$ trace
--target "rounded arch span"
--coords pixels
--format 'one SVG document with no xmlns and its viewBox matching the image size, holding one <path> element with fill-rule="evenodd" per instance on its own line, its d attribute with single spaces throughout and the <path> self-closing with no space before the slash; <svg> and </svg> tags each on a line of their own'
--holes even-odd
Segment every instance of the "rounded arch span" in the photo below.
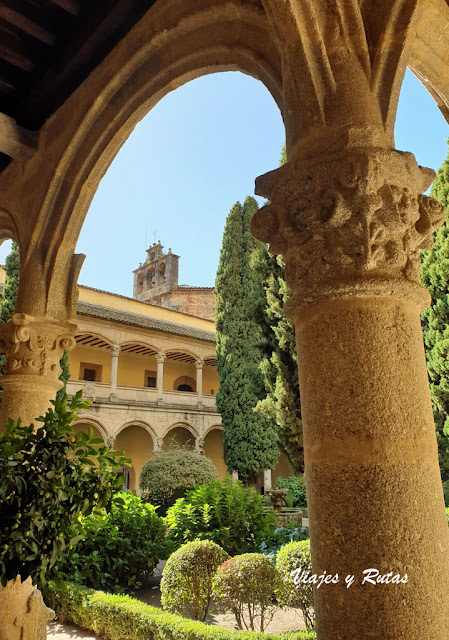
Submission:
<svg viewBox="0 0 449 640">
<path fill-rule="evenodd" d="M 199 354 L 192 351 L 183 347 L 184 348 L 176 349 L 167 349 L 166 352 L 166 358 L 170 360 L 171 356 L 175 356 L 175 358 L 171 358 L 175 360 L 177 355 L 180 355 L 185 354 L 189 356 L 194 360 L 192 361 L 198 361 L 202 359 Z"/>
<path fill-rule="evenodd" d="M 199 437 L 199 434 L 197 430 L 190 424 L 186 422 L 182 421 L 177 421 L 172 424 L 168 427 L 166 429 L 163 433 L 162 437 L 165 438 L 170 432 L 171 431 L 177 428 L 183 428 L 190 432 L 191 434 L 195 439 Z"/>
<path fill-rule="evenodd" d="M 446 2 L 427 2 L 420 13 L 417 26 L 414 30 L 414 36 L 408 56 L 407 65 L 410 69 L 420 80 L 435 100 L 446 121 L 449 122 L 449 49 L 447 45 L 447 32 L 449 28 L 449 11 Z"/>
<path fill-rule="evenodd" d="M 155 353 L 149 354 L 151 355 L 155 355 L 161 351 L 161 348 L 153 344 L 149 341 L 142 337 L 142 339 L 134 340 L 127 340 L 120 343 L 119 344 L 121 351 L 125 352 L 126 348 L 135 347 L 142 347 Z M 146 352 L 145 355 L 148 355 Z"/>
<path fill-rule="evenodd" d="M 108 430 L 105 424 L 99 419 L 95 417 L 88 415 L 82 415 L 74 420 L 73 426 L 84 424 L 97 428 L 101 435 L 105 443 L 107 443 L 108 437 L 112 435 Z"/>
<path fill-rule="evenodd" d="M 67 260 L 73 253 L 86 214 L 101 179 L 137 123 L 169 92 L 195 78 L 215 72 L 235 70 L 251 75 L 265 85 L 279 106 L 282 102 L 282 68 L 280 56 L 269 29 L 266 14 L 258 2 L 207 0 L 197 3 L 174 0 L 168 6 L 161 2 L 155 4 L 66 102 L 45 126 L 58 132 L 47 144 L 45 135 L 41 137 L 44 142 L 29 164 L 29 179 L 48 157 L 50 144 L 55 162 L 46 179 L 41 181 L 35 199 L 42 203 L 34 215 L 39 217 L 33 237 L 51 237 L 52 241 L 45 254 L 55 270 L 67 271 Z M 60 180 L 61 175 L 67 176 L 67 180 Z"/>
<path fill-rule="evenodd" d="M 204 438 L 211 432 L 215 430 L 218 430 L 223 431 L 223 427 L 222 424 L 217 424 L 209 426 L 204 432 L 203 437 Z"/>
<path fill-rule="evenodd" d="M 115 438 L 127 428 L 130 427 L 140 427 L 147 431 L 151 437 L 153 441 L 153 445 L 155 446 L 157 441 L 157 436 L 154 430 L 148 422 L 138 419 L 130 419 L 120 425 L 113 434 Z"/>
<path fill-rule="evenodd" d="M 105 332 L 105 333 L 95 330 L 91 331 L 90 329 L 78 329 L 76 335 L 77 343 L 81 341 L 83 337 L 84 339 L 90 336 L 99 340 L 104 341 L 109 348 L 115 345 L 115 342 L 113 338 Z"/>
<path fill-rule="evenodd" d="M 16 242 L 20 245 L 19 235 L 17 230 L 16 223 L 12 214 L 6 209 L 0 206 L 0 244 L 7 240 L 11 239 Z"/>
</svg>

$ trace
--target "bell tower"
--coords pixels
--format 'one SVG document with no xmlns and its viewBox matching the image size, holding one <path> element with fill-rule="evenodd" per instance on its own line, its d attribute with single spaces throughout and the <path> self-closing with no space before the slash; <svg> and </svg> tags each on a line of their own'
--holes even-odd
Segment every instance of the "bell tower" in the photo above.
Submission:
<svg viewBox="0 0 449 640">
<path fill-rule="evenodd" d="M 178 288 L 178 266 L 179 256 L 173 254 L 169 247 L 168 253 L 164 254 L 164 248 L 159 240 L 147 249 L 147 257 L 144 263 L 139 266 L 134 272 L 134 276 L 133 297 L 143 302 L 155 302 L 160 296 Z"/>
</svg>

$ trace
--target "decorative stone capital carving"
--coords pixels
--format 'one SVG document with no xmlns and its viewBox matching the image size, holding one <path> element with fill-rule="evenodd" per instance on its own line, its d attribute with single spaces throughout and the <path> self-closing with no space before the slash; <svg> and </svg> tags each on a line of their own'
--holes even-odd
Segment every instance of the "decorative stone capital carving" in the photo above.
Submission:
<svg viewBox="0 0 449 640">
<path fill-rule="evenodd" d="M 312 160 L 290 163 L 257 179 L 256 192 L 270 199 L 270 203 L 258 211 L 252 222 L 252 231 L 257 238 L 270 244 L 270 251 L 275 254 L 282 253 L 286 264 L 286 280 L 293 292 L 290 309 L 305 307 L 316 302 L 349 296 L 384 295 L 398 294 L 425 303 L 426 292 L 419 286 L 419 249 L 431 248 L 433 231 L 440 225 L 444 217 L 443 206 L 421 193 L 431 184 L 434 172 L 419 166 L 412 154 L 377 148 L 359 148 Z"/>
<path fill-rule="evenodd" d="M 30 577 L 22 583 L 19 575 L 15 580 L 9 581 L 5 587 L 0 587 L 0 638 L 7 640 L 44 640 L 47 636 L 47 622 L 54 619 L 55 615 L 54 611 L 46 607 L 39 590 L 33 586 Z"/>
<path fill-rule="evenodd" d="M 47 317 L 37 317 L 15 312 L 9 322 L 0 327 L 0 339 L 3 343 L 7 357 L 5 374 L 28 374 L 55 377 L 56 380 L 60 374 L 60 367 L 59 362 L 64 350 L 72 350 L 76 344 L 74 336 L 76 325 L 72 324 L 61 324 Z"/>
<path fill-rule="evenodd" d="M 196 363 L 196 369 L 202 369 L 204 365 L 204 360 L 200 359 L 197 359 L 195 365 Z"/>
<path fill-rule="evenodd" d="M 114 357 L 119 357 L 120 352 L 121 348 L 119 345 L 114 345 L 110 347 L 111 356 Z"/>
<path fill-rule="evenodd" d="M 156 359 L 157 363 L 163 363 L 165 360 L 166 356 L 165 352 L 160 352 L 156 355 Z"/>
<path fill-rule="evenodd" d="M 158 438 L 157 439 L 154 447 L 154 451 L 161 451 L 163 446 L 163 438 L 160 437 Z"/>
</svg>

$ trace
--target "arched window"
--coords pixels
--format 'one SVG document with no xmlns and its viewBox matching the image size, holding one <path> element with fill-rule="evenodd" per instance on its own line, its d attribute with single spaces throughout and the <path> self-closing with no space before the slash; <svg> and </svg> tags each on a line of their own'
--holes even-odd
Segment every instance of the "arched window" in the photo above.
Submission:
<svg viewBox="0 0 449 640">
<path fill-rule="evenodd" d="M 192 392 L 193 390 L 191 386 L 187 384 L 180 384 L 177 388 L 178 391 L 188 392 Z"/>
</svg>

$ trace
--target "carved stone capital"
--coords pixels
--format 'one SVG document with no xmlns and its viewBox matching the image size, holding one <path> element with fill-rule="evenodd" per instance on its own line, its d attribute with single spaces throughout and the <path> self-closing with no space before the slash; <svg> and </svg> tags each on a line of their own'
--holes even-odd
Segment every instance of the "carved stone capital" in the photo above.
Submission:
<svg viewBox="0 0 449 640">
<path fill-rule="evenodd" d="M 346 297 L 396 294 L 426 304 L 427 292 L 419 286 L 419 250 L 432 247 L 432 234 L 444 218 L 444 208 L 436 201 L 421 194 L 431 183 L 435 172 L 419 166 L 412 154 L 377 148 L 359 148 L 311 161 L 290 163 L 257 179 L 255 192 L 270 199 L 270 203 L 258 211 L 252 222 L 252 231 L 257 238 L 270 244 L 270 252 L 284 255 L 286 280 L 293 292 L 290 309 L 298 309 L 320 301 Z"/>
<path fill-rule="evenodd" d="M 119 357 L 120 352 L 121 348 L 119 345 L 114 345 L 110 347 L 111 356 L 114 357 Z"/>
<path fill-rule="evenodd" d="M 159 363 L 163 363 L 165 361 L 166 355 L 164 352 L 160 352 L 154 357 L 156 357 L 156 361 Z"/>
<path fill-rule="evenodd" d="M 204 360 L 200 359 L 199 359 L 195 361 L 196 367 L 197 371 L 198 370 L 203 368 L 204 364 Z"/>
<path fill-rule="evenodd" d="M 57 379 L 60 374 L 60 367 L 59 362 L 64 350 L 72 350 L 76 344 L 74 336 L 76 325 L 67 323 L 63 324 L 46 317 L 37 317 L 15 312 L 12 317 L 10 322 L 0 326 L 0 339 L 3 343 L 7 358 L 5 369 L 5 375 L 18 374 L 23 374 L 39 376 L 49 376 Z"/>
</svg>

